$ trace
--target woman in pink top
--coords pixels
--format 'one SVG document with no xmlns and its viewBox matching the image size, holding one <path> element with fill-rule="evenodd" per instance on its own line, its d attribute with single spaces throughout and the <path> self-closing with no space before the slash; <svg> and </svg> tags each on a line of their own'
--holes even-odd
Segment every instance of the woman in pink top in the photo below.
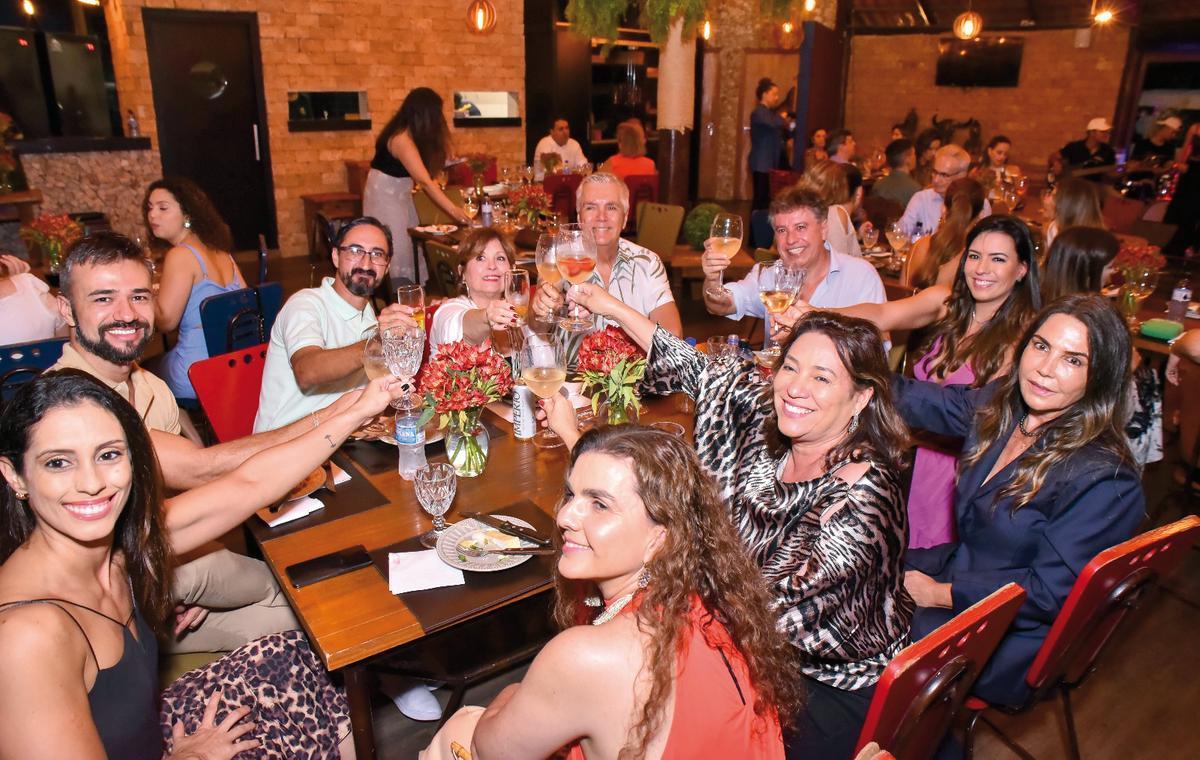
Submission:
<svg viewBox="0 0 1200 760">
<path fill-rule="evenodd" d="M 550 756 L 565 747 L 575 759 L 722 757 L 752 760 L 783 760 L 784 750 L 778 714 L 792 715 L 799 704 L 797 658 L 777 629 L 764 582 L 745 552 L 711 478 L 703 472 L 693 448 L 674 436 L 633 425 L 588 430 L 576 443 L 562 501 L 557 512 L 556 617 L 565 630 L 547 644 L 532 663 L 523 681 L 504 689 L 487 709 L 465 708 L 447 723 L 421 757 L 533 758 Z"/>
</svg>

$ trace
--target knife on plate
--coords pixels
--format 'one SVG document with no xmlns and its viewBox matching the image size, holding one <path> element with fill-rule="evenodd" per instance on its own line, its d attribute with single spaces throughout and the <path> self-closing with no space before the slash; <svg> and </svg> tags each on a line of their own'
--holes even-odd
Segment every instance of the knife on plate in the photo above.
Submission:
<svg viewBox="0 0 1200 760">
<path fill-rule="evenodd" d="M 533 529 L 503 520 L 488 514 L 473 512 L 461 512 L 463 516 L 474 519 L 505 534 L 523 539 L 536 544 L 541 547 L 548 547 L 552 544 L 549 539 L 541 536 Z"/>
<path fill-rule="evenodd" d="M 555 554 L 556 550 L 551 547 L 526 547 L 524 548 L 502 549 L 482 549 L 478 550 L 488 554 L 501 555 L 515 555 L 519 556 L 528 555 L 546 555 Z"/>
</svg>

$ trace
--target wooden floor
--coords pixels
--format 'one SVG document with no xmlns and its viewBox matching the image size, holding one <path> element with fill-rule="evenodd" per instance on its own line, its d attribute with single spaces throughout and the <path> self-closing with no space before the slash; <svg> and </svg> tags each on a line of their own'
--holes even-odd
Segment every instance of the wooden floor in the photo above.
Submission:
<svg viewBox="0 0 1200 760">
<path fill-rule="evenodd" d="M 1184 566 L 1144 603 L 1140 615 L 1109 650 L 1098 673 L 1074 695 L 1075 713 L 1085 760 L 1181 760 L 1200 757 L 1200 725 L 1190 723 L 1200 714 L 1200 553 L 1192 551 Z M 1064 729 L 1058 702 L 1048 702 L 1019 717 L 996 716 L 996 722 L 1039 759 L 1066 758 Z M 432 737 L 434 724 L 409 721 L 380 695 L 375 715 L 381 759 L 415 758 Z M 1200 507 L 1200 498 L 1189 505 L 1171 484 L 1169 464 L 1149 466 L 1144 478 L 1149 512 L 1146 528 L 1168 523 Z M 702 341 L 711 335 L 745 330 L 742 325 L 705 314 L 702 303 L 678 295 L 686 333 Z M 287 294 L 308 286 L 314 270 L 306 258 L 272 259 L 271 279 L 283 279 Z M 468 691 L 467 704 L 486 705 L 503 686 L 520 679 L 524 669 L 517 669 Z M 990 760 L 1014 757 L 1000 742 L 984 731 L 977 745 L 976 758 Z M 242 271 L 253 277 L 254 266 L 245 260 Z M 331 268 L 325 266 L 316 274 L 328 274 Z"/>
</svg>

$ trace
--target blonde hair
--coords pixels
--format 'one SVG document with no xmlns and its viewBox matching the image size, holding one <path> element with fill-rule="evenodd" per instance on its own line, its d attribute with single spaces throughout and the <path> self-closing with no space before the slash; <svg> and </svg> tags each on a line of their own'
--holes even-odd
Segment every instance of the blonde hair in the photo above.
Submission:
<svg viewBox="0 0 1200 760">
<path fill-rule="evenodd" d="M 849 202 L 850 196 L 846 171 L 840 164 L 830 160 L 822 160 L 815 164 L 804 173 L 798 184 L 814 193 L 823 201 L 826 206 L 831 206 Z"/>
<path fill-rule="evenodd" d="M 646 152 L 646 139 L 644 129 L 638 119 L 631 119 L 618 125 L 616 132 L 616 138 L 620 155 L 631 158 L 644 156 Z"/>
</svg>

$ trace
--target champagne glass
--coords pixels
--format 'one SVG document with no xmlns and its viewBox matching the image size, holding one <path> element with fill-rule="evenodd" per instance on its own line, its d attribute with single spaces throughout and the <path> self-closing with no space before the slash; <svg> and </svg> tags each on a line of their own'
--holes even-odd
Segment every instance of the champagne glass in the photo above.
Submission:
<svg viewBox="0 0 1200 760">
<path fill-rule="evenodd" d="M 543 233 L 539 237 L 535 253 L 535 263 L 539 282 L 539 286 L 552 287 L 558 287 L 563 281 L 562 273 L 557 269 L 556 243 L 557 237 L 556 233 Z"/>
<path fill-rule="evenodd" d="M 720 213 L 715 216 L 711 225 L 708 243 L 710 249 L 725 257 L 727 262 L 740 251 L 743 237 L 743 230 L 741 217 L 735 214 Z M 708 289 L 710 294 L 718 297 L 722 295 L 723 289 L 720 277 L 716 284 Z"/>
<path fill-rule="evenodd" d="M 397 287 L 397 304 L 413 308 L 412 317 L 421 330 L 425 331 L 424 290 L 419 284 L 410 284 Z"/>
<path fill-rule="evenodd" d="M 372 331 L 365 342 L 363 353 L 363 368 L 368 379 L 372 380 L 389 375 L 390 371 L 385 357 L 382 337 L 378 331 Z"/>
<path fill-rule="evenodd" d="M 556 265 L 561 275 L 573 285 L 581 284 L 589 279 L 597 263 L 597 254 L 595 242 L 591 232 L 576 223 L 561 226 L 556 239 Z M 583 314 L 582 307 L 575 305 L 569 307 L 567 315 L 560 323 L 564 329 L 580 332 L 590 330 L 593 326 L 592 316 Z"/>
<path fill-rule="evenodd" d="M 870 222 L 868 221 L 863 223 L 859 229 L 863 248 L 867 251 L 873 251 L 879 240 L 879 230 Z"/>
<path fill-rule="evenodd" d="M 522 326 L 526 323 L 527 313 L 529 308 L 530 292 L 530 284 L 529 273 L 523 269 L 515 268 L 504 273 L 503 283 L 504 287 L 504 300 L 512 306 L 517 316 L 517 326 Z"/>
<path fill-rule="evenodd" d="M 425 512 L 433 517 L 433 528 L 419 537 L 420 544 L 427 548 L 436 548 L 438 539 L 447 528 L 444 516 L 449 509 L 456 492 L 457 478 L 453 465 L 442 462 L 430 464 L 416 471 L 414 482 L 414 488 L 417 498 Z"/>
<path fill-rule="evenodd" d="M 383 356 L 387 367 L 391 374 L 410 385 L 414 377 L 420 369 L 425 347 L 425 331 L 419 328 L 397 326 L 382 332 Z M 392 407 L 398 410 L 413 408 L 411 394 L 406 394 L 391 403 Z"/>
<path fill-rule="evenodd" d="M 558 394 L 564 383 L 566 376 L 568 352 L 567 331 L 550 328 L 526 331 L 524 344 L 518 352 L 518 365 L 521 369 L 521 379 L 532 392 L 542 400 Z M 533 444 L 539 448 L 556 448 L 563 445 L 561 438 L 547 427 L 539 430 L 533 439 Z"/>
<path fill-rule="evenodd" d="M 767 311 L 765 351 L 778 354 L 779 347 L 773 337 L 773 318 L 787 310 L 797 297 L 805 275 L 805 270 L 789 268 L 783 261 L 777 261 L 772 264 L 759 270 L 759 296 Z"/>
</svg>

